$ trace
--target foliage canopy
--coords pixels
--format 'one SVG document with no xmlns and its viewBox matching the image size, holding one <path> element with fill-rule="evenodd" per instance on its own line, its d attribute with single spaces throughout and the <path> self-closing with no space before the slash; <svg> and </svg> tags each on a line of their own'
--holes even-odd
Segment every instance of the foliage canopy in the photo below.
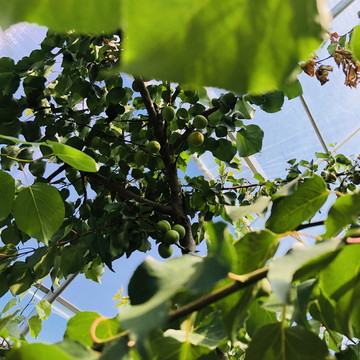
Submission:
<svg viewBox="0 0 360 360">
<path fill-rule="evenodd" d="M 246 0 L 199 3 L 132 0 L 102 4 L 102 14 L 98 10 L 98 2 L 90 1 L 72 12 L 68 11 L 72 2 L 51 2 L 7 2 L 0 16 L 3 26 L 23 19 L 48 25 L 50 29 L 40 48 L 16 63 L 10 58 L 0 58 L 0 194 L 1 204 L 0 295 L 11 292 L 14 297 L 6 306 L 0 319 L 0 335 L 5 345 L 0 355 L 8 359 L 227 359 L 331 359 L 330 348 L 338 359 L 359 359 L 357 343 L 341 350 L 342 339 L 360 338 L 358 293 L 359 263 L 359 161 L 345 156 L 317 153 L 324 163 L 291 160 L 287 178 L 266 181 L 257 173 L 254 185 L 241 177 L 241 158 L 261 151 L 264 133 L 259 126 L 245 122 L 252 119 L 255 107 L 270 113 L 280 111 L 286 95 L 289 99 L 301 95 L 301 84 L 291 76 L 303 60 L 320 45 L 323 29 L 318 20 L 322 12 L 315 1 L 262 0 L 260 5 Z M 24 319 L 12 308 L 31 285 L 50 275 L 54 285 L 71 274 L 82 273 L 91 280 L 100 281 L 105 265 L 112 270 L 112 262 L 122 256 L 164 245 L 180 247 L 184 255 L 161 263 L 149 258 L 134 271 L 128 289 L 131 306 L 122 309 L 116 318 L 107 319 L 94 312 L 80 312 L 70 320 L 62 342 L 54 345 L 28 344 L 16 325 Z M 219 177 L 210 179 L 185 173 L 191 155 L 199 156 L 209 151 L 219 167 Z M 36 305 L 38 315 L 28 319 L 31 335 L 37 337 L 52 308 L 46 300 Z M 314 246 L 305 246 L 300 237 L 302 228 L 324 225 L 324 233 L 316 239 Z M 291 235 L 301 244 L 282 257 L 273 258 L 281 238 Z M 188 140 L 195 130 L 193 119 L 200 114 L 208 120 L 196 128 L 205 139 L 197 143 Z M 253 231 L 248 224 L 254 214 L 261 216 L 268 215 L 264 230 Z M 313 221 L 329 197 L 337 196 L 324 221 Z M 227 88 L 218 98 L 210 99 L 204 85 Z M 205 238 L 209 252 L 204 259 L 196 253 L 196 248 Z M 342 67 L 357 66 L 356 57 L 347 58 L 343 52 Z M 18 169 L 27 174 L 26 185 L 15 179 Z M 352 46 L 358 57 L 358 34 L 356 29 Z M 25 246 L 35 237 L 38 246 L 29 251 Z M 334 57 L 343 49 L 336 41 L 336 50 L 330 49 Z"/>
</svg>

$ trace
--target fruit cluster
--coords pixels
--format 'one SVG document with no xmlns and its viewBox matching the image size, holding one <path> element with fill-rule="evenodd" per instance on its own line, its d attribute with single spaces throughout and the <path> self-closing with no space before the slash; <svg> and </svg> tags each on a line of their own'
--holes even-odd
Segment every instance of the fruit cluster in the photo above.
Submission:
<svg viewBox="0 0 360 360">
<path fill-rule="evenodd" d="M 172 254 L 173 250 L 172 245 L 177 243 L 181 239 L 185 236 L 186 232 L 185 228 L 181 224 L 177 224 L 171 227 L 170 223 L 166 220 L 162 220 L 157 223 L 158 230 L 164 233 L 164 237 L 158 248 L 159 255 L 163 258 L 169 258 Z"/>
</svg>

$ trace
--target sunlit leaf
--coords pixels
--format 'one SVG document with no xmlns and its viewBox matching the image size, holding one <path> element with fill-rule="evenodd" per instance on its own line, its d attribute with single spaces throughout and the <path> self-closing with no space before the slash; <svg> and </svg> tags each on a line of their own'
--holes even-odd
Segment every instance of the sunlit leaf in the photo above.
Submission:
<svg viewBox="0 0 360 360">
<path fill-rule="evenodd" d="M 14 0 L 14 1 L 2 3 L 2 11 L 0 17 L 0 26 L 4 29 L 15 23 L 24 21 L 36 23 L 40 25 L 44 25 L 55 31 L 64 32 L 71 30 L 88 33 L 115 32 L 120 26 L 120 18 L 121 12 L 120 7 L 121 1 L 119 0 L 109 2 L 105 2 L 100 5 L 96 0 L 79 0 L 75 6 L 73 0 L 65 0 L 61 3 L 48 0 L 41 0 L 37 1 L 31 0 L 24 2 L 20 0 Z"/>
<path fill-rule="evenodd" d="M 231 90 L 241 94 L 249 91 L 262 92 L 276 88 L 286 79 L 297 66 L 298 62 L 305 59 L 320 45 L 322 29 L 318 21 L 318 12 L 316 2 L 311 0 L 302 2 L 262 0 L 255 3 L 250 0 L 227 0 L 220 2 L 212 0 L 205 3 L 188 0 L 174 3 L 163 0 L 152 3 L 145 0 L 125 1 L 124 11 L 125 27 L 127 36 L 122 60 L 124 65 L 123 70 L 127 72 L 194 85 L 208 85 Z M 272 30 L 264 32 L 264 28 Z"/>
<path fill-rule="evenodd" d="M 47 141 L 46 144 L 53 150 L 54 154 L 60 158 L 63 161 L 78 170 L 88 172 L 98 172 L 99 166 L 93 158 L 86 154 L 81 151 L 67 145 L 60 143 L 51 141 Z"/>
<path fill-rule="evenodd" d="M 264 136 L 264 132 L 256 125 L 248 125 L 247 127 L 239 130 L 236 135 L 237 145 L 238 152 L 241 157 L 246 157 L 254 154 L 262 150 L 262 141 Z"/>
<path fill-rule="evenodd" d="M 49 185 L 44 183 L 36 183 L 33 185 L 28 187 L 22 188 L 15 200 L 13 211 L 17 226 L 20 230 L 42 242 L 47 244 L 51 237 L 59 228 L 63 222 L 65 213 L 64 204 L 58 191 L 55 187 Z"/>
<path fill-rule="evenodd" d="M 323 179 L 318 176 L 314 176 L 313 178 L 306 179 L 292 194 L 276 199 L 273 204 L 270 216 L 266 223 L 266 227 L 277 233 L 281 233 L 295 229 L 299 225 L 306 220 L 310 220 L 324 203 L 328 196 L 329 192 Z"/>
<path fill-rule="evenodd" d="M 0 220 L 3 220 L 7 218 L 12 208 L 15 196 L 15 181 L 13 177 L 7 173 L 3 171 L 0 171 L 0 201 L 1 205 L 0 210 Z"/>
</svg>

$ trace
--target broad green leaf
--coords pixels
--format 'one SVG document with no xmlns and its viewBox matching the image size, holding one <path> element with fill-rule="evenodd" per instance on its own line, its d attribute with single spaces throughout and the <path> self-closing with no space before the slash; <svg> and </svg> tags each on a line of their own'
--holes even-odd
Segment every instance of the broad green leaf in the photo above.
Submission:
<svg viewBox="0 0 360 360">
<path fill-rule="evenodd" d="M 246 321 L 246 329 L 250 337 L 252 337 L 257 329 L 267 324 L 274 323 L 278 322 L 276 313 L 265 309 L 262 307 L 259 301 L 254 301 L 250 307 L 248 311 L 249 312 L 249 316 Z"/>
<path fill-rule="evenodd" d="M 60 268 L 62 272 L 65 276 L 76 273 L 81 270 L 85 263 L 84 255 L 87 249 L 86 250 L 85 244 L 81 242 L 75 245 L 69 245 L 64 248 L 61 254 Z"/>
<path fill-rule="evenodd" d="M 41 319 L 37 316 L 32 316 L 29 320 L 28 318 L 28 323 L 31 336 L 37 338 L 40 332 L 42 327 L 42 323 Z"/>
<path fill-rule="evenodd" d="M 360 317 L 359 319 L 360 309 L 358 299 L 360 292 L 360 264 L 359 260 L 360 252 L 360 244 L 349 245 L 344 247 L 336 258 L 324 269 L 320 273 L 320 279 L 319 284 L 323 294 L 327 298 L 334 304 L 335 308 L 334 314 L 336 327 L 334 330 L 344 334 L 350 338 L 360 336 Z"/>
<path fill-rule="evenodd" d="M 101 315 L 95 312 L 84 311 L 78 313 L 69 320 L 66 331 L 64 335 L 64 340 L 72 340 L 77 341 L 86 346 L 93 346 L 93 341 L 90 335 L 90 328 L 93 323 L 97 318 L 101 317 Z M 100 339 L 105 339 L 109 338 L 113 336 L 117 333 L 119 329 L 119 325 L 118 321 L 114 318 L 104 321 L 100 322 L 96 328 L 96 336 Z"/>
<path fill-rule="evenodd" d="M 16 349 L 12 349 L 6 359 L 13 360 L 68 360 L 72 360 L 85 359 L 82 357 L 78 357 L 78 348 L 73 349 L 73 356 L 70 355 L 66 350 L 62 348 L 62 342 L 56 345 L 52 345 L 37 343 L 30 344 L 25 344 L 20 347 Z M 92 353 L 87 353 L 87 360 L 93 360 Z"/>
<path fill-rule="evenodd" d="M 339 241 L 329 241 L 331 240 L 311 246 L 305 246 L 294 249 L 289 253 L 272 261 L 270 267 L 268 277 L 274 291 L 281 301 L 284 303 L 288 302 L 288 295 L 291 283 L 292 283 L 294 274 L 304 265 L 312 260 L 319 258 L 326 253 L 334 251 L 339 246 Z"/>
<path fill-rule="evenodd" d="M 12 136 L 9 136 L 1 134 L 0 137 L 0 139 L 3 139 L 11 141 L 16 144 L 23 143 L 21 144 L 37 147 L 45 143 L 28 142 Z"/>
<path fill-rule="evenodd" d="M 10 212 L 12 208 L 15 196 L 15 181 L 13 177 L 7 173 L 3 171 L 0 171 L 0 201 L 1 205 L 0 210 L 0 221 L 6 219 L 10 213 Z"/>
<path fill-rule="evenodd" d="M 255 96 L 250 96 L 250 101 L 252 101 L 257 105 L 259 105 L 261 109 L 269 113 L 272 113 L 280 111 L 282 106 L 284 102 L 284 93 L 281 91 L 274 91 L 276 92 L 272 92 L 261 95 Z"/>
<path fill-rule="evenodd" d="M 86 33 L 116 32 L 120 27 L 121 7 L 121 1 L 117 0 L 109 2 L 105 2 L 100 5 L 97 0 L 79 0 L 75 6 L 73 0 L 65 0 L 61 3 L 48 0 L 31 0 L 24 2 L 20 0 L 14 0 L 10 2 L 4 2 L 1 4 L 2 8 L 0 19 L 0 26 L 4 29 L 15 23 L 24 21 L 47 26 L 53 31 L 65 33 L 70 30 Z"/>
<path fill-rule="evenodd" d="M 245 274 L 251 272 L 264 266 L 270 257 L 271 258 L 276 250 L 278 243 L 278 236 L 267 230 L 251 232 L 242 237 L 234 246 L 234 249 L 237 255 L 238 261 L 232 268 L 232 272 L 239 274 Z M 254 300 L 258 291 L 254 286 L 250 286 L 227 297 L 217 302 L 214 306 L 222 312 L 224 326 L 230 340 L 235 341 L 239 327 L 242 322 L 246 317 L 248 308 Z"/>
<path fill-rule="evenodd" d="M 346 349 L 341 351 L 336 354 L 336 359 L 339 360 L 359 360 L 360 358 L 360 343 L 355 344 L 357 345 L 348 345 Z"/>
<path fill-rule="evenodd" d="M 121 327 L 130 330 L 131 336 L 136 342 L 138 350 L 143 354 L 145 350 L 145 346 L 146 336 L 151 329 L 162 326 L 166 320 L 168 309 L 168 299 L 180 289 L 189 289 L 194 292 L 204 291 L 205 286 L 210 288 L 214 286 L 217 281 L 224 276 L 224 266 L 213 260 L 217 258 L 208 257 L 205 260 L 200 257 L 191 255 L 187 255 L 180 258 L 175 258 L 163 263 L 158 263 L 153 258 L 148 258 L 137 268 L 130 281 L 128 288 L 130 298 L 132 306 L 121 311 L 119 315 L 120 323 Z M 210 274 L 205 272 L 204 269 L 209 269 L 209 262 L 213 267 Z"/>
<path fill-rule="evenodd" d="M 251 106 L 242 96 L 237 102 L 235 106 L 235 110 L 240 111 L 246 120 L 247 119 L 252 119 L 254 116 L 255 109 L 251 107 Z"/>
<path fill-rule="evenodd" d="M 252 214 L 264 215 L 265 210 L 266 210 L 269 205 L 271 198 L 266 196 L 260 196 L 253 204 L 249 205 L 237 206 L 225 206 L 225 210 L 227 215 L 233 220 L 236 220 L 244 216 Z"/>
<path fill-rule="evenodd" d="M 283 92 L 288 98 L 290 100 L 299 96 L 303 94 L 303 91 L 302 86 L 299 80 L 297 79 L 294 81 L 289 83 L 285 83 L 281 88 L 281 89 Z"/>
<path fill-rule="evenodd" d="M 16 310 L 13 314 L 5 314 L 4 317 L 0 318 L 0 331 L 4 329 L 10 322 L 16 318 L 17 314 L 20 310 Z"/>
<path fill-rule="evenodd" d="M 103 262 L 100 257 L 101 256 L 97 256 L 91 264 L 89 268 L 85 271 L 85 277 L 99 283 L 101 283 L 101 276 L 103 275 L 104 271 L 104 266 Z"/>
<path fill-rule="evenodd" d="M 0 247 L 0 271 L 2 271 L 12 262 L 13 258 L 17 256 L 17 251 L 16 247 L 12 244 L 8 244 L 3 247 Z"/>
<path fill-rule="evenodd" d="M 338 234 L 344 227 L 352 222 L 357 218 L 360 213 L 360 193 L 356 193 L 354 194 L 346 194 L 342 197 L 338 197 L 337 199 L 330 209 L 328 215 L 327 219 L 325 221 L 326 232 L 321 236 L 324 238 L 329 238 Z"/>
<path fill-rule="evenodd" d="M 30 270 L 24 262 L 16 261 L 8 270 L 7 277 L 9 288 L 13 296 L 18 295 L 30 288 L 34 281 L 34 277 Z"/>
<path fill-rule="evenodd" d="M 35 183 L 34 185 L 27 187 L 21 189 L 14 203 L 13 211 L 17 227 L 30 236 L 47 245 L 51 237 L 59 228 L 63 222 L 65 213 L 64 203 L 57 189 L 54 187 L 44 183 Z"/>
<path fill-rule="evenodd" d="M 63 161 L 69 165 L 80 171 L 91 172 L 96 172 L 99 170 L 99 166 L 93 158 L 86 154 L 81 151 L 67 145 L 61 143 L 50 141 L 48 140 L 46 143 L 53 151 L 56 156 L 57 156 Z"/>
<path fill-rule="evenodd" d="M 360 61 L 360 26 L 356 26 L 352 34 L 351 41 L 351 47 L 355 57 L 356 57 L 356 59 Z"/>
<path fill-rule="evenodd" d="M 287 231 L 293 230 L 299 225 L 306 220 L 310 220 L 320 208 L 323 205 L 329 194 L 324 181 L 321 177 L 315 175 L 313 178 L 306 179 L 291 195 L 282 197 L 274 200 L 270 216 L 266 223 L 266 227 L 276 233 L 283 233 Z"/>
<path fill-rule="evenodd" d="M 319 15 L 316 2 L 312 0 L 305 0 L 301 2 L 278 0 L 263 0 L 255 2 L 248 0 L 223 0 L 219 6 L 219 1 L 196 2 L 189 0 L 178 2 L 159 1 L 155 3 L 144 0 L 131 0 L 124 3 L 124 14 L 126 38 L 122 57 L 123 71 L 192 85 L 212 86 L 232 90 L 240 94 L 251 92 L 263 92 L 275 89 L 289 77 L 300 61 L 306 59 L 310 53 L 318 48 L 322 39 L 322 29 L 319 23 Z"/>
<path fill-rule="evenodd" d="M 156 356 L 157 359 L 168 360 L 193 360 L 202 359 L 203 355 L 207 360 L 207 356 L 211 353 L 215 354 L 215 352 L 210 348 L 201 344 L 203 336 L 191 332 L 187 333 L 186 331 L 169 329 L 163 334 L 158 334 L 151 339 L 151 345 L 153 352 Z M 210 359 L 215 358 L 210 356 Z"/>
<path fill-rule="evenodd" d="M 36 304 L 36 308 L 38 315 L 41 320 L 45 320 L 50 316 L 51 310 L 51 305 L 47 300 L 43 300 Z"/>
<path fill-rule="evenodd" d="M 262 141 L 264 136 L 264 132 L 256 125 L 249 125 L 245 127 L 247 128 L 242 128 L 237 132 L 236 137 L 237 142 L 236 143 L 239 155 L 239 156 L 246 157 L 254 154 L 261 151 L 262 147 Z"/>
<path fill-rule="evenodd" d="M 17 306 L 18 302 L 17 304 L 17 299 L 15 298 L 11 298 L 13 299 L 9 300 L 7 304 L 6 304 L 1 312 L 1 314 L 5 313 L 6 312 L 12 308 L 12 307 Z"/>
<path fill-rule="evenodd" d="M 257 330 L 249 347 L 246 353 L 245 360 L 305 360 L 325 360 L 329 359 L 329 353 L 325 343 L 315 334 L 304 328 L 299 326 L 283 328 L 283 324 L 280 323 L 276 324 L 268 324 Z"/>
<path fill-rule="evenodd" d="M 224 139 L 218 139 L 217 142 L 217 148 L 213 151 L 212 152 L 215 157 L 222 161 L 228 162 L 232 162 L 231 161 L 236 154 L 236 148 L 232 145 L 231 141 Z"/>
</svg>

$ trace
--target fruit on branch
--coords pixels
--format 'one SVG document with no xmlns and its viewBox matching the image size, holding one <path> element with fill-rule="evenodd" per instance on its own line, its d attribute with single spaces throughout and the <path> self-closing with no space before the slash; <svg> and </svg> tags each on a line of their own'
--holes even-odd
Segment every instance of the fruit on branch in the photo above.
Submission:
<svg viewBox="0 0 360 360">
<path fill-rule="evenodd" d="M 160 231 L 165 233 L 170 230 L 171 230 L 171 226 L 169 222 L 166 220 L 162 220 L 157 223 L 157 227 Z"/>
<path fill-rule="evenodd" d="M 195 146 L 199 146 L 203 143 L 204 139 L 204 137 L 202 133 L 200 132 L 194 132 L 190 134 L 189 134 L 188 138 L 190 143 L 191 144 Z"/>
<path fill-rule="evenodd" d="M 208 121 L 204 116 L 200 115 L 196 115 L 193 121 L 193 126 L 197 129 L 203 129 L 208 125 Z"/>
<path fill-rule="evenodd" d="M 152 141 L 151 141 L 146 145 L 146 149 L 149 153 L 154 154 L 158 153 L 160 151 L 161 147 L 159 142 L 154 140 Z"/>
<path fill-rule="evenodd" d="M 161 257 L 167 259 L 165 258 L 169 258 L 172 255 L 173 251 L 173 250 L 172 246 L 164 243 L 161 243 L 158 247 L 158 252 Z"/>
<path fill-rule="evenodd" d="M 177 231 L 179 234 L 180 239 L 184 238 L 185 234 L 186 234 L 186 230 L 185 230 L 184 226 L 180 225 L 181 224 L 177 224 L 173 226 L 172 229 L 173 230 Z"/>
<path fill-rule="evenodd" d="M 134 160 L 137 166 L 143 166 L 147 163 L 148 159 L 148 154 L 146 152 L 142 151 L 139 151 L 135 153 Z"/>
<path fill-rule="evenodd" d="M 95 148 L 96 149 L 100 148 L 100 146 L 102 141 L 100 137 L 96 136 L 95 136 L 91 139 L 90 143 L 91 147 Z"/>
<path fill-rule="evenodd" d="M 165 121 L 169 122 L 174 120 L 176 116 L 176 114 L 174 108 L 170 106 L 166 106 L 168 107 L 164 107 L 162 111 L 162 116 Z"/>
<path fill-rule="evenodd" d="M 180 238 L 180 237 L 179 233 L 175 230 L 168 230 L 165 235 L 164 238 L 164 243 L 167 244 L 174 244 L 178 242 Z"/>
</svg>

